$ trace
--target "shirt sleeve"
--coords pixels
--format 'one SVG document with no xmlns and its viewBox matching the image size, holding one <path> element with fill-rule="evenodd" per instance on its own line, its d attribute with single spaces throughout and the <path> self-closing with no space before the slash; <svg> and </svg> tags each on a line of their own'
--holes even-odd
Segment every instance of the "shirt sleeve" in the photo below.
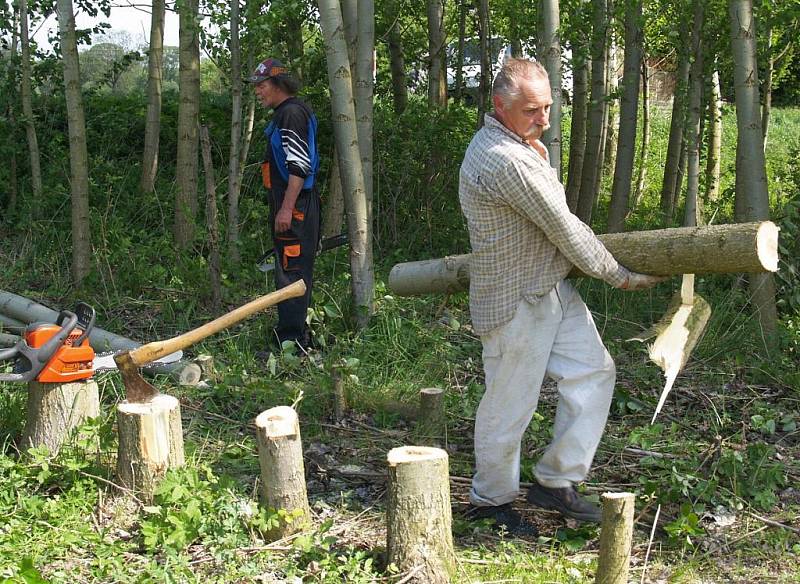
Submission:
<svg viewBox="0 0 800 584">
<path fill-rule="evenodd" d="M 311 155 L 309 147 L 308 124 L 308 117 L 301 108 L 295 107 L 288 111 L 281 121 L 280 132 L 282 147 L 286 155 L 287 173 L 305 179 L 311 172 Z"/>
<path fill-rule="evenodd" d="M 548 240 L 575 266 L 586 274 L 605 281 L 615 287 L 620 287 L 631 273 L 620 265 L 588 226 L 569 210 L 561 185 L 554 176 L 548 176 L 545 169 L 536 167 L 524 160 L 514 160 L 498 173 L 496 185 L 500 197 L 507 204 L 534 223 L 544 232 Z"/>
</svg>

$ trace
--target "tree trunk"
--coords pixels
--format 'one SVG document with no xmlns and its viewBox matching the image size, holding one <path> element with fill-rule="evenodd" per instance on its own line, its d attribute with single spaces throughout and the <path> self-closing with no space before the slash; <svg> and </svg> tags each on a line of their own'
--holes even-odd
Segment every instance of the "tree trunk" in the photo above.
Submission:
<svg viewBox="0 0 800 584">
<path fill-rule="evenodd" d="M 454 77 L 454 98 L 456 102 L 461 102 L 463 94 L 463 77 L 464 55 L 466 36 L 466 19 L 468 8 L 468 0 L 458 0 L 459 19 L 458 22 L 458 42 L 455 62 L 453 67 L 455 72 Z"/>
<path fill-rule="evenodd" d="M 616 96 L 618 87 L 617 71 L 618 67 L 618 48 L 615 42 L 609 39 L 607 50 L 607 84 L 606 95 L 610 97 L 605 101 L 604 143 L 602 161 L 602 168 L 611 170 L 615 165 L 618 142 L 617 130 L 619 126 L 619 111 L 618 100 Z"/>
<path fill-rule="evenodd" d="M 158 165 L 160 126 L 160 118 L 162 103 L 163 40 L 164 36 L 165 8 L 165 0 L 152 0 L 152 15 L 148 56 L 148 83 L 147 87 L 148 101 L 145 128 L 145 141 L 140 185 L 143 192 L 149 193 L 153 192 Z"/>
<path fill-rule="evenodd" d="M 444 447 L 446 432 L 446 417 L 444 403 L 445 390 L 438 388 L 425 388 L 420 391 L 419 396 L 420 400 L 417 421 L 416 435 L 423 445 L 435 447 Z"/>
<path fill-rule="evenodd" d="M 567 202 L 570 210 L 574 213 L 577 209 L 585 152 L 586 140 L 587 109 L 589 70 L 589 64 L 582 53 L 582 47 L 573 47 L 573 93 L 570 138 L 570 148 L 567 183 L 565 189 Z"/>
<path fill-rule="evenodd" d="M 447 104 L 446 83 L 445 40 L 444 18 L 445 0 L 427 0 L 428 47 L 429 51 L 428 94 L 429 104 L 434 107 L 445 108 Z"/>
<path fill-rule="evenodd" d="M 262 412 L 256 419 L 256 432 L 261 473 L 261 502 L 267 509 L 285 512 L 279 523 L 268 535 L 272 539 L 279 539 L 303 529 L 310 523 L 310 515 L 305 478 L 301 436 L 297 413 L 289 406 L 278 406 Z"/>
<path fill-rule="evenodd" d="M 375 66 L 375 50 L 374 27 L 375 21 L 374 0 L 358 0 L 358 9 L 357 42 L 354 96 L 358 141 L 365 191 L 367 218 L 367 223 L 372 233 L 373 217 L 373 121 L 374 88 L 373 73 Z M 369 265 L 373 265 L 372 244 L 367 246 L 368 256 L 365 260 Z"/>
<path fill-rule="evenodd" d="M 75 284 L 79 285 L 91 270 L 91 248 L 89 206 L 88 161 L 85 120 L 82 97 L 78 54 L 72 0 L 57 0 L 57 8 L 60 39 L 62 54 L 70 150 L 71 190 L 72 277 Z"/>
<path fill-rule="evenodd" d="M 669 136 L 661 194 L 661 208 L 665 225 L 671 224 L 674 211 L 674 202 L 676 198 L 676 191 L 680 191 L 680 183 L 678 177 L 684 139 L 686 90 L 688 83 L 690 65 L 689 52 L 684 44 L 680 52 L 680 59 L 676 76 L 676 85 L 674 93 Z"/>
<path fill-rule="evenodd" d="M 46 446 L 52 457 L 57 455 L 61 447 L 75 429 L 90 419 L 100 416 L 100 410 L 98 384 L 94 379 L 84 381 L 59 384 L 34 381 L 28 383 L 28 389 L 26 415 L 26 423 L 21 442 L 23 448 Z"/>
<path fill-rule="evenodd" d="M 631 0 L 627 7 L 625 18 L 625 45 L 623 75 L 622 82 L 623 86 L 620 111 L 619 144 L 616 158 L 608 223 L 608 232 L 623 231 L 628 211 L 635 152 L 637 125 L 640 71 L 642 62 L 642 35 L 641 30 L 642 4 L 641 0 Z"/>
<path fill-rule="evenodd" d="M 391 449 L 387 457 L 389 469 L 387 504 L 387 562 L 394 565 L 402 572 L 408 572 L 407 581 L 417 584 L 448 584 L 455 573 L 455 559 L 451 526 L 452 520 L 449 481 L 448 454 L 439 448 L 409 446 Z"/>
<path fill-rule="evenodd" d="M 766 152 L 768 134 L 771 111 L 772 89 L 775 60 L 773 52 L 772 33 L 772 22 L 770 18 L 766 18 L 767 28 L 764 37 L 766 40 L 767 63 L 765 69 L 763 87 L 764 94 L 761 112 L 762 139 L 764 152 Z"/>
<path fill-rule="evenodd" d="M 286 2 L 285 19 L 285 24 L 284 28 L 285 32 L 286 52 L 289 64 L 298 80 L 303 81 L 305 74 L 305 57 L 303 35 L 303 24 L 307 17 L 304 7 L 305 3 L 290 2 Z"/>
<path fill-rule="evenodd" d="M 249 153 L 250 145 L 251 145 L 255 114 L 255 107 L 256 103 L 255 96 L 250 96 L 248 103 L 248 107 L 243 126 L 242 143 L 240 151 L 239 174 L 239 182 L 240 188 L 242 183 L 242 179 Z"/>
<path fill-rule="evenodd" d="M 40 201 L 42 194 L 42 181 L 40 157 L 32 99 L 30 48 L 28 26 L 27 0 L 19 0 L 20 38 L 21 60 L 20 83 L 20 89 L 31 171 L 31 181 L 34 199 Z"/>
<path fill-rule="evenodd" d="M 492 79 L 491 78 L 490 41 L 490 16 L 488 0 L 476 0 L 477 10 L 477 18 L 480 53 L 480 76 L 478 89 L 477 102 L 478 111 L 477 122 L 478 129 L 483 126 L 485 113 L 491 108 L 489 104 Z"/>
<path fill-rule="evenodd" d="M 394 112 L 399 115 L 404 112 L 407 106 L 408 99 L 407 80 L 405 70 L 405 63 L 404 59 L 402 38 L 399 28 L 399 21 L 396 3 L 392 3 L 392 10 L 390 14 L 393 20 L 393 24 L 388 34 L 388 50 L 389 54 L 393 97 Z"/>
<path fill-rule="evenodd" d="M 640 273 L 664 275 L 759 272 L 775 272 L 778 266 L 777 227 L 773 222 L 760 222 L 667 229 L 599 235 L 599 239 L 618 261 L 629 269 Z M 404 296 L 438 293 L 453 293 L 468 289 L 470 254 L 397 264 L 390 271 L 388 286 L 393 294 Z M 573 269 L 569 277 L 584 277 L 579 270 Z"/>
<path fill-rule="evenodd" d="M 627 584 L 630 561 L 630 553 L 633 533 L 635 504 L 636 496 L 631 493 L 605 493 L 602 497 L 602 519 L 596 579 L 596 584 Z"/>
<path fill-rule="evenodd" d="M 198 145 L 200 90 L 200 68 L 198 8 L 198 0 L 187 0 L 180 4 L 179 61 L 179 94 L 176 175 L 177 189 L 175 199 L 175 235 L 176 243 L 180 249 L 188 249 L 194 238 L 198 203 L 197 194 L 198 168 Z"/>
<path fill-rule="evenodd" d="M 759 95 L 755 22 L 753 18 L 752 0 L 729 0 L 730 15 L 737 122 L 736 187 L 735 210 L 737 221 L 769 219 L 769 201 L 759 105 Z M 775 301 L 775 284 L 772 274 L 757 274 L 750 277 L 750 288 L 767 350 L 777 350 L 777 315 Z"/>
<path fill-rule="evenodd" d="M 222 303 L 222 286 L 218 219 L 216 195 L 216 182 L 211 152 L 211 145 L 207 126 L 203 125 L 200 129 L 200 135 L 201 149 L 204 166 L 206 198 L 205 205 L 208 254 L 209 276 L 211 291 L 211 299 L 212 309 L 215 314 L 220 312 Z"/>
<path fill-rule="evenodd" d="M 183 466 L 185 461 L 180 404 L 176 398 L 165 394 L 159 394 L 149 401 L 144 403 L 121 402 L 117 407 L 118 444 L 117 473 L 120 484 L 133 492 L 145 501 L 151 501 L 155 490 L 169 469 Z"/>
<path fill-rule="evenodd" d="M 11 80 L 18 72 L 18 68 L 16 65 L 18 57 L 19 31 L 20 10 L 19 3 L 15 3 L 12 8 L 11 29 L 11 42 L 9 54 L 9 76 Z M 6 209 L 7 215 L 16 207 L 18 191 L 18 175 L 17 150 L 13 149 L 8 159 L 9 177 L 6 189 L 7 193 Z M 7 101 L 6 112 L 8 123 L 8 134 L 12 136 L 16 136 L 18 122 L 16 114 L 17 107 L 14 99 Z"/>
<path fill-rule="evenodd" d="M 691 39 L 692 62 L 690 68 L 690 75 L 689 98 L 686 127 L 687 137 L 687 190 L 685 202 L 684 219 L 683 225 L 688 227 L 697 225 L 702 223 L 702 212 L 699 205 L 700 153 L 702 141 L 701 136 L 702 102 L 704 83 L 703 75 L 704 63 L 702 36 L 703 31 L 705 0 L 694 0 L 694 8 L 693 25 Z"/>
<path fill-rule="evenodd" d="M 598 194 L 596 188 L 601 170 L 602 160 L 601 156 L 606 92 L 606 70 L 607 0 L 598 0 L 593 4 L 592 59 L 591 92 L 590 103 L 587 119 L 587 133 L 584 160 L 581 176 L 580 190 L 576 213 L 583 222 L 590 224 L 594 207 Z"/>
<path fill-rule="evenodd" d="M 562 171 L 561 150 L 562 146 L 561 127 L 561 48 L 559 32 L 560 28 L 559 11 L 559 0 L 542 0 L 541 23 L 543 34 L 542 42 L 538 50 L 542 63 L 547 71 L 551 88 L 551 95 L 553 102 L 550 109 L 550 127 L 544 132 L 542 140 L 548 151 L 551 166 L 557 171 L 559 180 L 562 180 Z"/>
<path fill-rule="evenodd" d="M 722 133 L 722 107 L 719 74 L 716 66 L 712 74 L 710 97 L 708 107 L 709 124 L 707 154 L 706 179 L 706 193 L 705 198 L 708 203 L 716 203 L 719 197 L 720 168 Z"/>
<path fill-rule="evenodd" d="M 328 182 L 328 190 L 324 212 L 324 217 L 322 222 L 323 238 L 331 237 L 341 233 L 345 209 L 342 182 L 337 151 L 334 146 L 334 155 L 330 164 L 330 174 Z"/>
<path fill-rule="evenodd" d="M 649 84 L 647 60 L 645 55 L 642 61 L 642 83 L 641 87 L 642 95 L 641 99 L 642 105 L 642 121 L 641 144 L 639 155 L 639 163 L 633 202 L 632 208 L 636 208 L 640 201 L 644 190 L 647 171 L 647 165 L 650 141 L 650 116 L 649 93 Z"/>
<path fill-rule="evenodd" d="M 343 31 L 342 14 L 337 0 L 319 0 L 320 19 L 325 45 L 328 74 L 331 90 L 331 103 L 334 133 L 345 196 L 350 246 L 351 274 L 351 285 L 357 324 L 361 328 L 365 327 L 371 314 L 374 289 L 374 273 L 372 263 L 372 242 L 364 179 L 359 148 L 349 62 Z"/>
<path fill-rule="evenodd" d="M 234 0 L 230 5 L 230 22 L 231 32 L 229 44 L 231 64 L 231 97 L 232 101 L 229 160 L 228 167 L 228 205 L 227 228 L 227 258 L 232 267 L 238 266 L 240 262 L 239 243 L 239 199 L 241 188 L 241 167 L 243 163 L 241 158 L 242 142 L 242 85 L 241 52 L 239 34 L 240 17 L 238 0 Z"/>
</svg>

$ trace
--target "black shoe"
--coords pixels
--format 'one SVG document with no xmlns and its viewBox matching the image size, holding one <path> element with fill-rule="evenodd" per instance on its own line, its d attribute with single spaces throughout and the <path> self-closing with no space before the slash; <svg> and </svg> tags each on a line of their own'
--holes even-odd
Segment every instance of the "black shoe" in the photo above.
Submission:
<svg viewBox="0 0 800 584">
<path fill-rule="evenodd" d="M 471 506 L 467 514 L 467 518 L 471 520 L 489 519 L 494 521 L 493 527 L 499 530 L 503 529 L 508 533 L 515 536 L 534 537 L 538 537 L 538 530 L 536 526 L 523 518 L 517 511 L 513 510 L 510 503 L 497 506 Z"/>
<path fill-rule="evenodd" d="M 593 522 L 597 523 L 601 522 L 602 515 L 600 507 L 580 496 L 573 486 L 561 488 L 550 488 L 534 483 L 528 490 L 526 499 L 530 503 L 541 508 L 554 510 L 565 516 L 584 522 Z"/>
</svg>

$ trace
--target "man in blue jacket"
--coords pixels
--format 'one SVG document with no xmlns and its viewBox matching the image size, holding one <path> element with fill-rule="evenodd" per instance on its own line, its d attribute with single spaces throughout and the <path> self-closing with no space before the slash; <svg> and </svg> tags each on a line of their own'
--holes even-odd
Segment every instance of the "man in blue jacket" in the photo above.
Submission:
<svg viewBox="0 0 800 584">
<path fill-rule="evenodd" d="M 253 84 L 256 97 L 263 106 L 273 110 L 273 118 L 266 128 L 267 147 L 262 166 L 262 179 L 268 191 L 270 228 L 275 248 L 276 287 L 282 288 L 303 278 L 307 289 L 304 296 L 282 302 L 278 306 L 278 323 L 274 331 L 280 346 L 285 341 L 294 341 L 304 350 L 311 346 L 310 332 L 305 322 L 312 291 L 314 262 L 320 235 L 320 200 L 316 184 L 319 161 L 317 146 L 317 120 L 311 108 L 296 96 L 300 84 L 280 61 L 270 58 L 259 64 L 248 81 Z"/>
</svg>

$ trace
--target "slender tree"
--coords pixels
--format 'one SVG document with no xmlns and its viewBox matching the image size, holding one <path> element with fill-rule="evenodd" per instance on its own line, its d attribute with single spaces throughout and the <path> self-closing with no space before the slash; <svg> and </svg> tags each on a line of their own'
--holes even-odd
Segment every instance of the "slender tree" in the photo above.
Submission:
<svg viewBox="0 0 800 584">
<path fill-rule="evenodd" d="M 357 23 L 357 42 L 354 96 L 359 149 L 361 158 L 369 223 L 372 224 L 373 170 L 373 124 L 374 80 L 373 73 L 375 65 L 375 26 L 374 0 L 358 0 Z M 372 257 L 370 256 L 367 263 L 372 264 Z M 371 246 L 367 249 L 372 250 Z"/>
<path fill-rule="evenodd" d="M 429 55 L 428 86 L 428 100 L 430 105 L 443 108 L 447 106 L 445 44 L 446 35 L 444 23 L 445 0 L 427 0 L 428 45 Z"/>
<path fill-rule="evenodd" d="M 756 56 L 756 32 L 752 0 L 729 0 L 732 50 L 734 65 L 734 84 L 737 120 L 736 185 L 735 213 L 737 221 L 769 220 L 769 200 L 761 124 L 757 61 Z M 777 319 L 774 276 L 770 274 L 750 274 L 750 288 L 766 344 L 769 349 L 775 349 L 777 344 Z"/>
<path fill-rule="evenodd" d="M 31 171 L 31 180 L 34 198 L 38 201 L 42 194 L 42 179 L 40 157 L 34 111 L 32 103 L 31 67 L 30 48 L 28 25 L 28 5 L 27 0 L 19 0 L 20 44 L 21 58 L 20 81 L 20 90 Z"/>
<path fill-rule="evenodd" d="M 577 208 L 577 216 L 588 225 L 591 221 L 593 210 L 598 195 L 597 186 L 601 170 L 606 88 L 606 54 L 607 26 L 608 28 L 607 0 L 598 0 L 593 4 L 592 29 L 592 54 L 590 106 L 587 117 L 586 145 Z"/>
<path fill-rule="evenodd" d="M 624 57 L 619 134 L 619 144 L 616 157 L 608 222 L 608 232 L 623 231 L 628 210 L 635 152 L 637 126 L 640 72 L 642 61 L 642 0 L 632 0 L 626 5 L 625 20 Z"/>
<path fill-rule="evenodd" d="M 165 0 L 152 0 L 152 12 L 150 38 L 148 53 L 148 74 L 147 97 L 148 101 L 145 128 L 145 140 L 140 187 L 145 192 L 153 192 L 158 165 L 160 126 L 160 118 L 162 103 L 163 47 L 165 12 Z"/>
<path fill-rule="evenodd" d="M 387 19 L 391 22 L 387 37 L 387 43 L 389 55 L 394 108 L 395 114 L 401 114 L 407 108 L 408 95 L 403 44 L 400 27 L 399 10 L 397 0 L 391 0 L 384 3 L 387 14 Z"/>
<path fill-rule="evenodd" d="M 177 189 L 175 200 L 175 239 L 179 248 L 186 249 L 195 237 L 195 220 L 198 208 L 197 188 L 198 176 L 199 120 L 200 90 L 200 58 L 199 49 L 198 0 L 184 0 L 180 3 L 179 28 L 179 95 L 177 156 L 176 167 Z"/>
<path fill-rule="evenodd" d="M 238 265 L 240 260 L 239 247 L 239 198 L 241 187 L 241 176 L 240 167 L 242 162 L 241 158 L 242 140 L 242 86 L 241 53 L 239 34 L 240 22 L 240 13 L 239 0 L 231 0 L 230 5 L 230 39 L 229 43 L 231 68 L 231 120 L 228 180 L 227 252 L 228 261 L 234 266 Z"/>
<path fill-rule="evenodd" d="M 85 118 L 81 90 L 81 82 L 73 6 L 71 0 L 57 0 L 57 11 L 63 66 L 70 150 L 71 185 L 72 273 L 73 281 L 79 285 L 91 270 L 91 240 L 90 236 L 88 162 Z"/>
<path fill-rule="evenodd" d="M 457 48 L 454 66 L 454 99 L 458 102 L 462 101 L 463 89 L 463 78 L 464 56 L 466 37 L 466 20 L 468 9 L 468 4 L 467 0 L 458 0 L 458 33 Z"/>
<path fill-rule="evenodd" d="M 705 197 L 706 201 L 712 203 L 716 202 L 719 196 L 720 170 L 722 131 L 722 111 L 719 73 L 715 65 L 711 78 L 711 88 L 708 106 L 708 124 L 709 130 L 707 134 L 708 141 L 707 152 L 706 181 L 706 192 Z"/>
<path fill-rule="evenodd" d="M 642 116 L 642 127 L 640 145 L 638 160 L 638 169 L 633 199 L 633 203 L 630 209 L 635 209 L 638 205 L 641 199 L 644 190 L 647 171 L 647 163 L 650 140 L 650 115 L 649 92 L 649 78 L 646 52 L 642 61 L 641 75 L 642 79 L 641 88 Z"/>
<path fill-rule="evenodd" d="M 565 189 L 568 206 L 573 213 L 577 210 L 585 152 L 589 75 L 589 64 L 582 48 L 573 44 L 572 51 L 573 75 L 573 92 L 567 184 Z"/>
<path fill-rule="evenodd" d="M 319 0 L 320 21 L 325 47 L 328 75 L 331 91 L 331 102 L 333 126 L 344 190 L 350 245 L 351 283 L 357 325 L 361 328 L 365 327 L 371 314 L 374 289 L 374 271 L 371 263 L 372 253 L 371 248 L 372 242 L 363 172 L 359 147 L 350 65 L 346 47 L 341 9 L 337 0 Z"/>
<path fill-rule="evenodd" d="M 699 201 L 700 157 L 701 139 L 702 102 L 704 83 L 703 69 L 704 65 L 703 44 L 702 40 L 705 11 L 705 0 L 694 0 L 694 10 L 691 40 L 692 62 L 690 68 L 690 74 L 689 97 L 686 128 L 687 138 L 687 190 L 685 202 L 684 226 L 696 226 L 700 222 L 701 212 Z"/>
<path fill-rule="evenodd" d="M 679 168 L 681 163 L 684 140 L 686 93 L 688 84 L 690 63 L 689 56 L 688 43 L 684 43 L 679 50 L 679 62 L 676 74 L 676 85 L 673 98 L 670 128 L 660 201 L 665 225 L 671 223 L 673 215 L 676 192 L 680 191 L 681 182 L 678 178 L 680 174 Z"/>
<path fill-rule="evenodd" d="M 489 108 L 490 95 L 492 79 L 491 77 L 492 71 L 490 53 L 490 14 L 488 0 L 476 0 L 477 10 L 477 19 L 479 39 L 480 69 L 480 73 L 477 102 L 478 107 L 477 126 L 482 127 L 484 120 L 484 116 Z"/>
<path fill-rule="evenodd" d="M 553 102 L 550 111 L 550 128 L 543 133 L 543 141 L 548 150 L 551 166 L 556 169 L 560 179 L 562 175 L 561 150 L 562 146 L 561 127 L 561 47 L 559 31 L 560 27 L 558 0 L 541 0 L 541 25 L 543 36 L 537 52 L 548 74 Z"/>
</svg>

